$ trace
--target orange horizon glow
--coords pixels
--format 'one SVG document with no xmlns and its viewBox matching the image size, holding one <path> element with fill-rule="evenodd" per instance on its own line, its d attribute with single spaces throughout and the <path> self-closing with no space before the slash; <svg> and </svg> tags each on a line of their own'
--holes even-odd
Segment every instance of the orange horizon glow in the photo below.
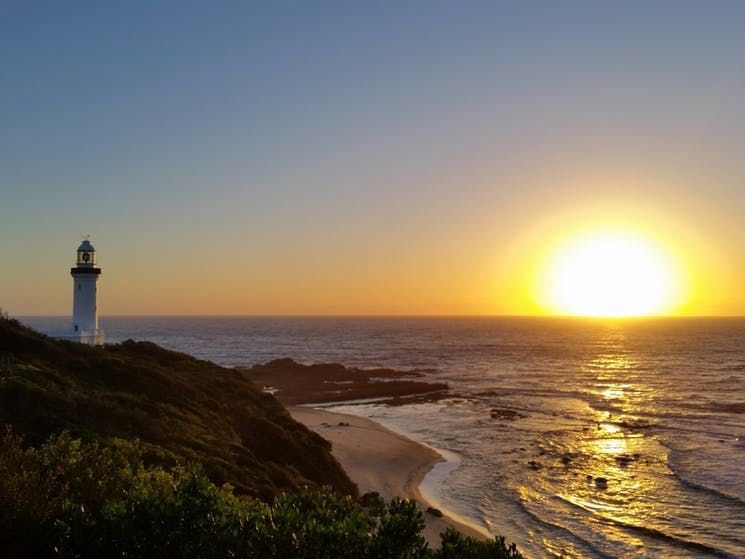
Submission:
<svg viewBox="0 0 745 559">
<path fill-rule="evenodd" d="M 337 237 L 317 246 L 302 244 L 297 239 L 278 236 L 270 243 L 248 243 L 239 234 L 222 240 L 219 253 L 210 251 L 221 265 L 208 268 L 197 255 L 206 253 L 200 245 L 184 242 L 177 245 L 178 252 L 136 250 L 140 243 L 94 237 L 103 273 L 100 284 L 100 311 L 102 316 L 130 315 L 171 316 L 552 316 L 611 317 L 662 316 L 745 316 L 745 300 L 737 282 L 742 266 L 711 237 L 711 228 L 690 225 L 690 220 L 635 206 L 612 203 L 582 206 L 568 203 L 568 210 L 535 206 L 514 212 L 513 222 L 495 222 L 485 213 L 482 219 L 462 220 L 457 227 L 440 230 L 379 232 L 371 238 L 354 229 L 349 237 Z M 49 259 L 28 258 L 20 267 L 34 271 L 35 282 L 19 281 L 15 297 L 0 302 L 0 306 L 15 316 L 65 316 L 71 309 L 69 273 L 76 243 L 60 243 Z M 403 244 L 397 241 L 405 236 L 410 242 Z"/>
</svg>

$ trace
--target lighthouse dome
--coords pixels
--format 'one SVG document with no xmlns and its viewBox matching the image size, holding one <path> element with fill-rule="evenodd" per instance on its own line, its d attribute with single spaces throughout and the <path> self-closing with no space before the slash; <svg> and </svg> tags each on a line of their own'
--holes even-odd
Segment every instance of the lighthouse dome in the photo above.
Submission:
<svg viewBox="0 0 745 559">
<path fill-rule="evenodd" d="M 81 244 L 78 248 L 78 252 L 94 252 L 95 248 L 91 245 L 90 241 L 86 239 L 87 240 L 83 240 Z"/>
</svg>

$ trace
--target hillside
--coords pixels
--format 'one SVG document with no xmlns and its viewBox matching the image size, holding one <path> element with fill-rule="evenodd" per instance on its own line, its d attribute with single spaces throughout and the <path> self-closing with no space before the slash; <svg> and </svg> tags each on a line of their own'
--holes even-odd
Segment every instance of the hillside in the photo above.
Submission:
<svg viewBox="0 0 745 559">
<path fill-rule="evenodd" d="M 145 342 L 131 342 L 98 348 L 54 340 L 25 327 L 16 321 L 0 318 L 0 356 L 9 356 L 10 370 L 0 372 L 0 425 L 8 424 L 30 444 L 39 444 L 53 434 L 66 430 L 88 441 L 112 437 L 137 438 L 143 441 L 147 459 L 153 463 L 201 462 L 211 480 L 217 483 L 230 482 L 239 492 L 268 500 L 283 490 L 296 489 L 304 485 L 330 485 L 339 493 L 355 494 L 357 489 L 330 454 L 330 444 L 292 419 L 279 402 L 238 372 Z"/>
</svg>

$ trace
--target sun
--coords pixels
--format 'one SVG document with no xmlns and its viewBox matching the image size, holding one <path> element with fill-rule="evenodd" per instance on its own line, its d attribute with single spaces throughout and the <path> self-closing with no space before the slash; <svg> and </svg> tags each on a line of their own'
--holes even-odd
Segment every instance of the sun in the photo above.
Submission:
<svg viewBox="0 0 745 559">
<path fill-rule="evenodd" d="M 577 235 L 555 249 L 549 258 L 543 281 L 542 295 L 549 310 L 555 314 L 584 316 L 613 317 L 644 316 L 668 314 L 674 310 L 680 299 L 681 283 L 672 254 L 652 238 L 638 232 L 622 230 L 594 230 Z"/>
</svg>

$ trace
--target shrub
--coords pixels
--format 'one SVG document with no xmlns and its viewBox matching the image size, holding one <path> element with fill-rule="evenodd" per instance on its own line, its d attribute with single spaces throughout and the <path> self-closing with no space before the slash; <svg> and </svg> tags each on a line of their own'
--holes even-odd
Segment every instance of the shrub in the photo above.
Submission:
<svg viewBox="0 0 745 559">
<path fill-rule="evenodd" d="M 519 559 L 515 546 L 507 546 L 502 538 L 482 543 L 450 529 L 442 534 L 442 549 L 431 550 L 421 534 L 424 518 L 414 502 L 396 499 L 388 503 L 376 496 L 367 497 L 365 506 L 350 496 L 339 496 L 329 488 L 301 490 L 280 495 L 270 505 L 251 497 L 235 495 L 229 484 L 219 487 L 209 481 L 199 466 L 165 468 L 144 465 L 139 442 L 114 439 L 106 443 L 84 443 L 65 434 L 54 437 L 39 448 L 24 448 L 21 439 L 7 430 L 0 449 L 0 557 L 126 558 L 365 559 Z"/>
<path fill-rule="evenodd" d="M 452 529 L 447 529 L 441 536 L 441 548 L 435 551 L 432 556 L 433 559 L 457 559 L 466 557 L 470 559 L 519 559 L 523 556 L 518 552 L 515 544 L 507 544 L 502 536 L 489 541 L 484 541 L 466 537 L 462 534 Z"/>
</svg>

